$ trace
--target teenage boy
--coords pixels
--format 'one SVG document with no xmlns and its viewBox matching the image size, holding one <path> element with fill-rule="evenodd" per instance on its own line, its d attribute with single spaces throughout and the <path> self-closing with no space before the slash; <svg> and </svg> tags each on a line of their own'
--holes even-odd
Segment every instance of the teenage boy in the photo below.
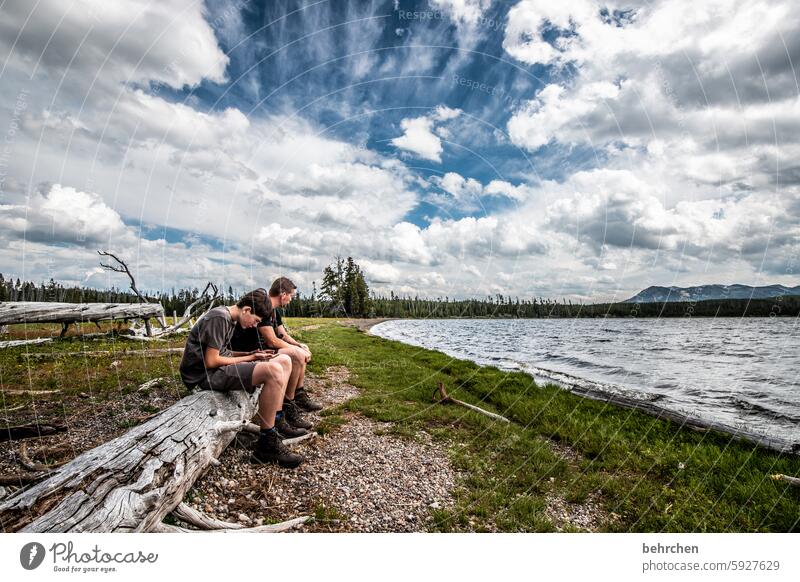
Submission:
<svg viewBox="0 0 800 582">
<path fill-rule="evenodd" d="M 181 378 L 187 387 L 225 391 L 242 389 L 251 394 L 258 385 L 262 385 L 258 406 L 260 434 L 256 448 L 251 457 L 251 461 L 257 463 L 276 463 L 281 467 L 295 468 L 304 461 L 302 456 L 291 452 L 282 442 L 282 436 L 298 436 L 307 432 L 292 427 L 279 415 L 291 369 L 291 360 L 287 355 L 268 353 L 260 350 L 245 354 L 230 351 L 229 343 L 237 325 L 244 329 L 254 328 L 263 320 L 271 317 L 272 307 L 268 296 L 262 289 L 245 294 L 235 305 L 218 307 L 210 310 L 194 325 L 189 334 L 180 367 Z"/>
<path fill-rule="evenodd" d="M 322 409 L 322 405 L 312 400 L 303 387 L 307 362 L 311 359 L 312 354 L 307 345 L 293 339 L 283 324 L 281 310 L 291 302 L 296 293 L 296 287 L 292 281 L 285 277 L 280 277 L 272 283 L 268 293 L 272 308 L 271 316 L 262 320 L 256 329 L 248 329 L 238 326 L 231 341 L 234 349 L 246 351 L 268 348 L 277 350 L 279 354 L 287 355 L 291 358 L 292 368 L 287 387 L 283 410 L 289 423 L 299 427 L 311 428 L 311 424 L 300 416 L 300 410 L 310 412 Z"/>
</svg>

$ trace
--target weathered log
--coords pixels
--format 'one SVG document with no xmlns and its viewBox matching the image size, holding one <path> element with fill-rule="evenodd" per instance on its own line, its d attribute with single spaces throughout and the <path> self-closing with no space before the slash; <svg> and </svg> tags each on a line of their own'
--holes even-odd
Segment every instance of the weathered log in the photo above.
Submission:
<svg viewBox="0 0 800 582">
<path fill-rule="evenodd" d="M 161 533 L 260 533 L 273 533 L 284 532 L 297 527 L 306 523 L 312 519 L 310 516 L 302 516 L 284 522 L 248 528 L 232 528 L 209 530 L 192 530 L 162 523 L 153 528 L 152 532 Z"/>
<path fill-rule="evenodd" d="M 24 425 L 0 428 L 0 442 L 11 440 L 13 441 L 30 438 L 34 438 L 56 434 L 67 430 L 65 426 L 42 424 L 29 424 Z"/>
<path fill-rule="evenodd" d="M 62 391 L 60 389 L 50 390 L 18 390 L 13 389 L 9 390 L 0 390 L 0 393 L 11 395 L 25 395 L 36 396 L 54 394 L 60 393 Z"/>
<path fill-rule="evenodd" d="M 185 503 L 181 503 L 173 510 L 172 514 L 178 519 L 201 529 L 208 530 L 235 529 L 242 529 L 246 526 L 237 523 L 221 521 L 211 517 L 191 507 Z"/>
<path fill-rule="evenodd" d="M 52 342 L 54 338 L 34 338 L 36 339 L 22 340 L 14 340 L 4 341 L 0 342 L 0 349 L 20 346 L 25 345 L 29 345 L 47 343 Z"/>
<path fill-rule="evenodd" d="M 239 390 L 227 393 L 203 391 L 188 396 L 146 423 L 113 440 L 82 454 L 67 464 L 55 470 L 49 478 L 0 503 L 0 523 L 4 531 L 45 532 L 140 532 L 153 531 L 180 502 L 197 479 L 236 435 L 236 424 L 243 425 L 254 416 L 259 389 L 251 395 Z"/>
<path fill-rule="evenodd" d="M 84 303 L 80 304 L 70 303 L 28 302 L 0 302 L 0 324 L 41 323 L 58 323 L 67 324 L 77 322 L 91 322 L 109 320 L 121 320 L 138 318 L 142 319 L 163 316 L 163 307 L 159 304 L 143 303 L 139 304 L 127 303 Z"/>
<path fill-rule="evenodd" d="M 454 403 L 461 406 L 487 416 L 495 420 L 508 423 L 510 422 L 510 420 L 500 415 L 451 397 L 447 393 L 444 384 L 440 382 L 437 388 L 434 392 L 434 399 L 437 393 L 441 394 L 437 400 L 440 403 Z"/>
<path fill-rule="evenodd" d="M 184 350 L 183 346 L 174 348 L 133 349 L 129 350 L 125 349 L 111 350 L 92 350 L 68 352 L 69 351 L 45 352 L 31 352 L 19 354 L 22 357 L 38 361 L 43 360 L 71 358 L 109 357 L 112 356 L 116 358 L 125 357 L 166 353 L 171 353 L 182 354 Z"/>
</svg>

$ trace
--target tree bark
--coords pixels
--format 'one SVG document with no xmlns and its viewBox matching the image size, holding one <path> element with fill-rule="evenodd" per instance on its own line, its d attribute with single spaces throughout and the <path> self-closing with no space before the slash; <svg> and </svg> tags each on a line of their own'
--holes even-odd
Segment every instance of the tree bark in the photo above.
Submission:
<svg viewBox="0 0 800 582">
<path fill-rule="evenodd" d="M 252 396 L 241 390 L 227 393 L 201 391 L 185 398 L 146 423 L 111 441 L 82 454 L 67 464 L 54 470 L 48 478 L 0 503 L 0 522 L 4 531 L 43 532 L 142 532 L 159 530 L 164 517 L 179 505 L 187 491 L 254 415 L 259 389 Z"/>
<path fill-rule="evenodd" d="M 116 319 L 127 319 L 157 317 L 163 316 L 163 308 L 160 304 L 104 303 L 85 303 L 81 304 L 45 302 L 1 302 L 0 307 L 0 324 L 41 323 L 58 323 L 67 324 L 77 322 L 92 322 Z"/>
</svg>

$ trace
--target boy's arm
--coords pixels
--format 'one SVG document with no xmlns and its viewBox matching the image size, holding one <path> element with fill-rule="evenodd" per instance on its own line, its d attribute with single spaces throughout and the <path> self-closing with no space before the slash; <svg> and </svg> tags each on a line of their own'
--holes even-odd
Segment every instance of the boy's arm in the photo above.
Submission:
<svg viewBox="0 0 800 582">
<path fill-rule="evenodd" d="M 278 349 L 282 349 L 291 347 L 290 344 L 277 337 L 273 328 L 269 324 L 258 328 L 260 334 L 267 344 L 273 348 Z"/>
<path fill-rule="evenodd" d="M 277 328 L 280 334 L 283 341 L 288 344 L 299 347 L 306 351 L 310 353 L 310 351 L 307 345 L 299 342 L 292 338 L 288 332 L 282 324 Z"/>
<path fill-rule="evenodd" d="M 204 361 L 206 369 L 213 369 L 228 365 L 244 362 L 260 361 L 271 359 L 275 355 L 262 352 L 256 352 L 248 355 L 234 356 L 221 356 L 219 349 L 209 347 L 204 350 Z"/>
</svg>

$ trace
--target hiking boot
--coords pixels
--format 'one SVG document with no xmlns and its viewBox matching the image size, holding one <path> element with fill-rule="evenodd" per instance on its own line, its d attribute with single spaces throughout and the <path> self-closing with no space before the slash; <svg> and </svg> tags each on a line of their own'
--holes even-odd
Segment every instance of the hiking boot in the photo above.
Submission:
<svg viewBox="0 0 800 582">
<path fill-rule="evenodd" d="M 283 407 L 284 418 L 286 419 L 287 423 L 294 427 L 309 430 L 313 427 L 313 424 L 303 418 L 299 408 L 295 402 L 291 400 L 284 400 Z"/>
<path fill-rule="evenodd" d="M 323 405 L 315 401 L 311 400 L 304 388 L 298 388 L 296 391 L 294 401 L 298 407 L 308 412 L 314 412 L 322 409 Z"/>
<path fill-rule="evenodd" d="M 288 423 L 285 417 L 275 421 L 275 429 L 281 436 L 283 438 L 287 439 L 302 436 L 308 434 L 307 430 L 303 428 L 297 428 Z"/>
<path fill-rule="evenodd" d="M 277 464 L 281 467 L 288 468 L 295 468 L 305 461 L 301 455 L 290 452 L 289 448 L 282 443 L 281 436 L 276 432 L 266 434 L 260 438 L 255 450 L 251 453 L 250 462 L 256 464 Z"/>
</svg>

